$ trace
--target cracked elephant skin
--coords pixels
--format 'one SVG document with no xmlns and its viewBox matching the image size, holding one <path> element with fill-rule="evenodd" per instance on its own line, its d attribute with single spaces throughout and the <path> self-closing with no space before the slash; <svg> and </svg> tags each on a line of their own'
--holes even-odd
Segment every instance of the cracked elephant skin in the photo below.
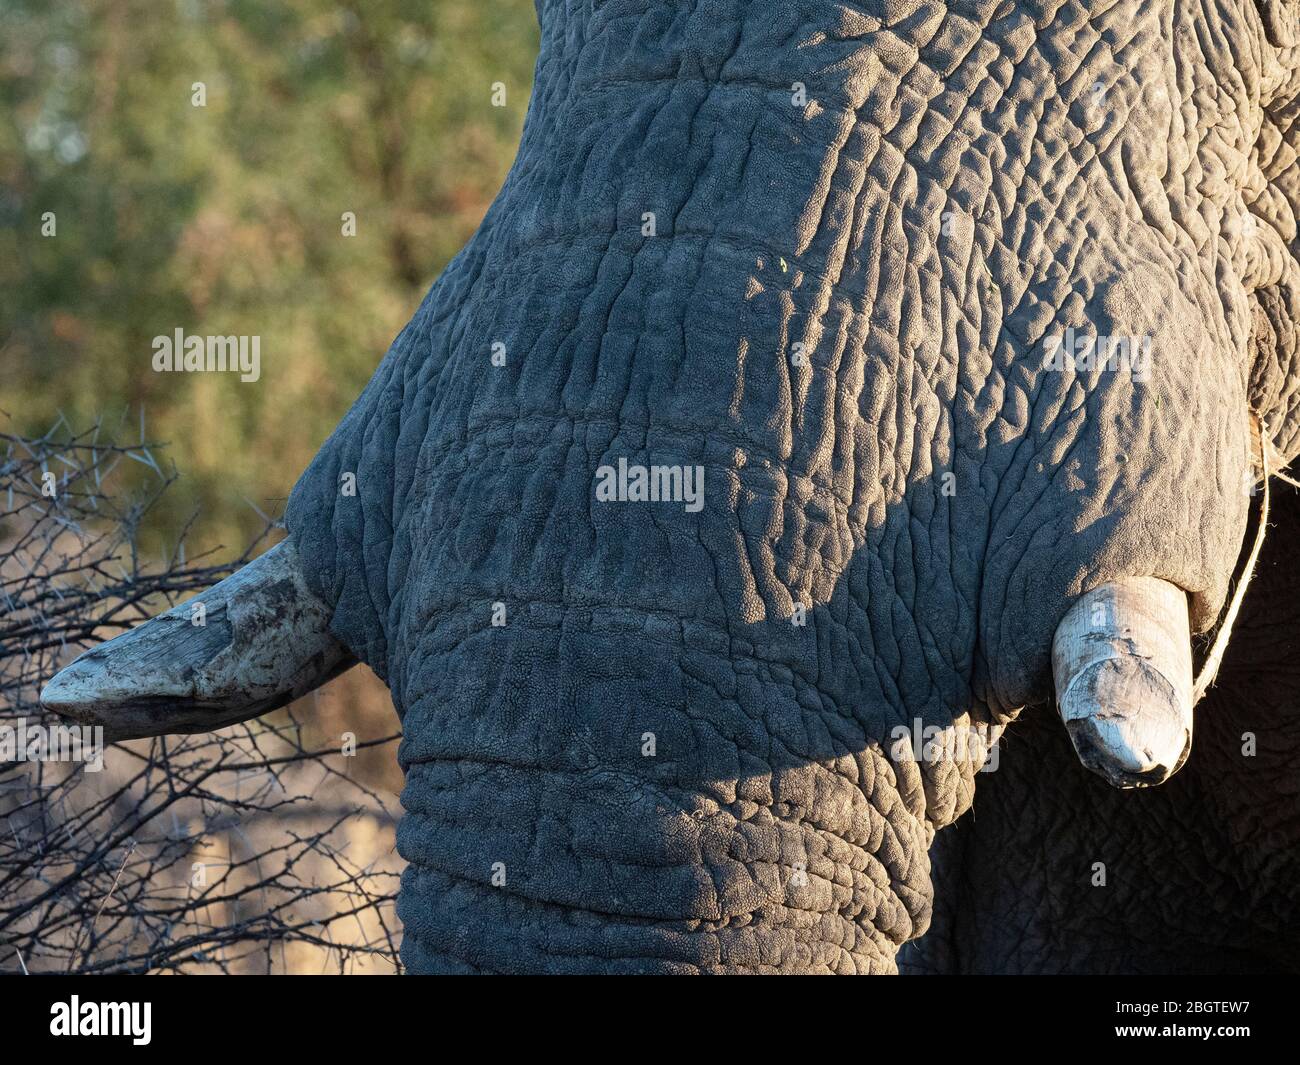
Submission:
<svg viewBox="0 0 1300 1065">
<path fill-rule="evenodd" d="M 1074 597 L 1101 582 L 1150 574 L 1186 590 L 1197 630 L 1214 624 L 1247 523 L 1252 410 L 1283 461 L 1300 449 L 1294 327 L 1297 184 L 1291 123 L 1300 87 L 1291 3 L 986 3 L 541 0 L 541 54 L 518 157 L 479 230 L 436 283 L 291 495 L 287 520 L 312 590 L 334 607 L 332 632 L 387 682 L 403 724 L 403 958 L 410 972 L 896 972 L 898 947 L 925 932 L 934 909 L 928 846 L 972 801 L 978 759 L 910 761 L 889 745 L 899 727 L 969 728 L 994 738 L 1024 705 L 1050 698 L 1050 637 Z M 704 505 L 597 498 L 598 469 L 619 463 L 702 469 Z M 1144 337 L 1151 358 L 1142 367 L 1043 362 L 1052 336 Z"/>
</svg>

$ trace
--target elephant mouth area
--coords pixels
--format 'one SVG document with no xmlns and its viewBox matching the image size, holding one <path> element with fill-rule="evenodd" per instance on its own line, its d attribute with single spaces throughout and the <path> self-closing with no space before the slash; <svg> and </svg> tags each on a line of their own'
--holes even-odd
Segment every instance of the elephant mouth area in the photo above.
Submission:
<svg viewBox="0 0 1300 1065">
<path fill-rule="evenodd" d="M 397 850 L 409 864 L 400 908 L 409 913 L 410 965 L 445 969 L 454 961 L 494 971 L 610 969 L 632 957 L 700 970 L 889 971 L 895 949 L 928 921 L 927 833 L 922 812 L 901 797 L 887 752 L 845 708 L 797 686 L 776 665 L 651 639 L 629 642 L 604 635 L 529 624 L 516 614 L 504 634 L 487 629 L 446 645 L 401 675 L 442 678 L 434 689 L 402 688 L 405 784 Z M 480 914 L 492 914 L 493 927 L 476 924 Z"/>
<path fill-rule="evenodd" d="M 780 821 L 772 809 L 739 802 L 727 808 L 605 768 L 567 773 L 454 760 L 412 764 L 403 798 L 408 811 L 398 830 L 398 850 L 407 861 L 397 908 L 406 928 L 402 955 L 413 972 L 461 967 L 490 972 L 892 972 L 896 949 L 918 927 L 912 892 L 896 890 L 891 873 L 865 846 L 852 844 L 791 815 Z M 923 848 L 911 860 L 924 867 Z"/>
</svg>

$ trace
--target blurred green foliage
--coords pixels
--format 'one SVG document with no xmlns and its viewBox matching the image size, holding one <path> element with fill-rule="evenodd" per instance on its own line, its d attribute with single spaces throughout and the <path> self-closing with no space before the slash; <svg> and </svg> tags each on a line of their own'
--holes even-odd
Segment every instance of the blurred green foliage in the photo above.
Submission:
<svg viewBox="0 0 1300 1065">
<path fill-rule="evenodd" d="M 530 89 L 538 30 L 532 0 L 0 0 L 0 410 L 0 428 L 39 433 L 63 412 L 75 427 L 124 417 L 135 432 L 143 408 L 148 438 L 168 443 L 166 455 L 183 474 L 143 541 L 164 547 L 197 506 L 196 546 L 235 545 L 262 524 L 244 499 L 277 514 L 297 475 L 358 393 L 434 278 L 473 232 L 513 161 Z M 162 374 L 152 371 L 153 338 L 181 328 L 189 335 L 260 335 L 262 379 L 244 384 L 236 374 Z M 356 236 L 344 236 L 343 212 L 356 213 Z M 493 84 L 506 86 L 506 107 L 492 106 Z M 54 236 L 41 235 L 46 212 L 54 213 Z M 193 104 L 198 82 L 206 87 L 206 107 Z"/>
</svg>

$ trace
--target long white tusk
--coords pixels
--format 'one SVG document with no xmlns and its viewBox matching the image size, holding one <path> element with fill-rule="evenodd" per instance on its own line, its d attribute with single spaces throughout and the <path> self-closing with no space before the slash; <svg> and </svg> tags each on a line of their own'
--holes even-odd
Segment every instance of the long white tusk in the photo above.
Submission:
<svg viewBox="0 0 1300 1065">
<path fill-rule="evenodd" d="M 40 696 L 44 708 L 86 724 L 103 726 L 108 740 L 212 730 L 266 713 L 316 688 L 355 663 L 350 653 L 328 632 L 332 611 L 306 587 L 294 542 L 289 538 L 195 598 L 83 654 L 51 680 Z"/>
<path fill-rule="evenodd" d="M 1182 766 L 1190 749 L 1192 734 L 1192 668 L 1187 596 L 1180 588 L 1158 578 L 1142 577 L 1105 584 L 1081 596 L 1062 620 L 1055 634 L 1052 659 L 1058 709 L 1083 765 L 1121 789 L 1161 784 Z"/>
</svg>

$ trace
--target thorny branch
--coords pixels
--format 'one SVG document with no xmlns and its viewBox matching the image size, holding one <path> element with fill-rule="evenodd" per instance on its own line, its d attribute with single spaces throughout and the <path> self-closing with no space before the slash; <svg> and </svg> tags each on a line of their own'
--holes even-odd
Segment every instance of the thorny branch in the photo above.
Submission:
<svg viewBox="0 0 1300 1065">
<path fill-rule="evenodd" d="M 90 972 L 284 971 L 302 967 L 307 957 L 319 968 L 352 972 L 368 956 L 398 968 L 394 863 L 375 859 L 363 865 L 347 855 L 357 837 L 386 838 L 394 821 L 389 802 L 347 774 L 347 759 L 336 749 L 311 748 L 295 707 L 260 720 L 205 735 L 135 741 L 108 749 L 101 773 L 84 764 L 0 759 L 0 973 L 55 971 Z M 77 652 L 130 627 L 216 582 L 250 559 L 273 526 L 232 563 L 185 557 L 184 540 L 156 566 L 141 557 L 136 537 L 142 521 L 177 475 L 160 464 L 141 424 L 138 443 L 105 439 L 101 425 L 77 434 L 62 419 L 39 439 L 0 432 L 0 728 L 53 724 L 38 706 L 40 686 Z M 147 486 L 128 497 L 120 485 L 124 468 L 143 469 Z M 391 743 L 395 736 L 356 743 L 356 749 Z"/>
</svg>

